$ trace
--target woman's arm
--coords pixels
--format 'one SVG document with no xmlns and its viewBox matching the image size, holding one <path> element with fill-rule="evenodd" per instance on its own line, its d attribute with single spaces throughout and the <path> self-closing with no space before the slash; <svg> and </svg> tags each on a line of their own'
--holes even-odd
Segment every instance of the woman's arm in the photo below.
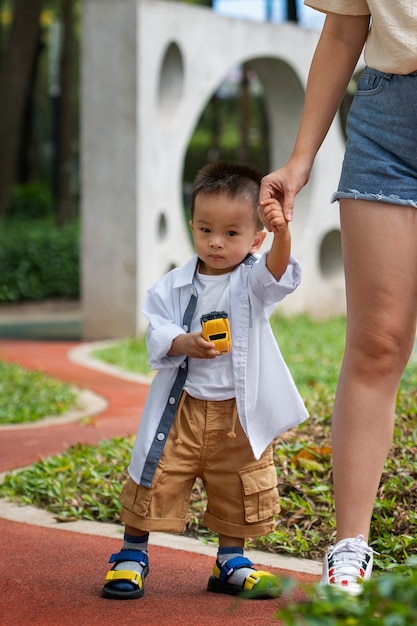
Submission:
<svg viewBox="0 0 417 626">
<path fill-rule="evenodd" d="M 323 28 L 311 65 L 307 85 L 303 112 L 297 136 L 292 154 L 288 162 L 284 167 L 269 174 L 262 181 L 260 197 L 260 203 L 274 196 L 282 205 L 285 217 L 289 222 L 292 218 L 295 196 L 308 181 L 315 157 L 337 112 L 362 50 L 368 34 L 370 16 L 347 16 L 328 12 Z"/>
</svg>

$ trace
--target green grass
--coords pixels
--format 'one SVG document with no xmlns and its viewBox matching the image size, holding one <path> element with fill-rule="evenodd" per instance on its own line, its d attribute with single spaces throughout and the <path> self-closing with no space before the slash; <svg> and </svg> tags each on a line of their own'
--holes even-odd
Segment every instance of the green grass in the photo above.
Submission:
<svg viewBox="0 0 417 626">
<path fill-rule="evenodd" d="M 92 357 L 130 372 L 138 374 L 149 375 L 151 371 L 148 360 L 146 348 L 146 342 L 144 336 L 137 338 L 127 338 L 117 343 L 103 348 L 97 349 L 92 352 Z"/>
<path fill-rule="evenodd" d="M 132 438 L 116 438 L 102 442 L 97 446 L 78 443 L 72 446 L 61 455 L 48 457 L 19 472 L 10 474 L 6 478 L 3 486 L 0 486 L 0 495 L 8 495 L 22 503 L 46 509 L 54 514 L 59 521 L 69 521 L 79 519 L 95 520 L 105 522 L 118 520 L 119 504 L 118 500 L 121 484 L 126 476 L 126 469 L 129 462 L 132 445 Z"/>
<path fill-rule="evenodd" d="M 311 416 L 303 425 L 284 434 L 275 444 L 275 456 L 282 509 L 275 532 L 265 537 L 248 542 L 249 546 L 277 553 L 290 554 L 306 558 L 321 559 L 324 551 L 334 538 L 334 516 L 331 483 L 331 450 L 330 427 L 332 407 L 344 345 L 345 319 L 340 317 L 318 323 L 305 316 L 286 318 L 274 316 L 272 325 L 284 356 L 291 370 Z M 58 457 L 45 458 L 27 469 L 8 476 L 0 490 L 0 494 L 53 511 L 58 518 L 82 518 L 117 522 L 119 518 L 118 496 L 125 477 L 133 440 L 115 439 L 96 446 L 74 446 Z M 397 418 L 392 449 L 386 464 L 373 517 L 371 544 L 380 554 L 376 559 L 376 567 L 383 567 L 395 562 L 404 563 L 408 557 L 417 554 L 417 496 L 415 490 L 417 471 L 417 431 L 415 427 L 417 404 L 417 364 L 411 361 L 405 372 L 397 399 Z M 143 340 L 128 339 L 111 348 L 111 363 L 144 374 L 149 372 Z M 186 533 L 206 540 L 213 537 L 201 524 L 205 506 L 205 495 L 203 485 L 198 480 L 193 490 Z M 106 350 L 100 352 L 100 357 L 107 360 Z"/>
<path fill-rule="evenodd" d="M 0 425 L 28 423 L 34 422 L 48 416 L 56 416 L 64 413 L 75 405 L 78 396 L 72 387 L 37 371 L 28 370 L 17 365 L 0 361 Z"/>
</svg>

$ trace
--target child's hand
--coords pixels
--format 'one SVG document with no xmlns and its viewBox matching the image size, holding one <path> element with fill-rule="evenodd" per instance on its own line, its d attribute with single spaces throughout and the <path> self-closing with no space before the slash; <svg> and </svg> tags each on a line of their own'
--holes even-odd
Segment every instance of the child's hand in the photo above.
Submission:
<svg viewBox="0 0 417 626">
<path fill-rule="evenodd" d="M 279 235 L 285 235 L 288 231 L 288 222 L 284 215 L 281 204 L 274 198 L 265 199 L 259 209 L 259 214 L 262 220 L 270 231 Z"/>
<path fill-rule="evenodd" d="M 170 352 L 168 354 L 172 356 L 182 354 L 193 358 L 206 359 L 213 359 L 220 355 L 219 351 L 215 349 L 214 344 L 206 341 L 202 336 L 201 332 L 191 332 L 193 333 L 182 334 L 175 338 L 172 344 Z"/>
</svg>

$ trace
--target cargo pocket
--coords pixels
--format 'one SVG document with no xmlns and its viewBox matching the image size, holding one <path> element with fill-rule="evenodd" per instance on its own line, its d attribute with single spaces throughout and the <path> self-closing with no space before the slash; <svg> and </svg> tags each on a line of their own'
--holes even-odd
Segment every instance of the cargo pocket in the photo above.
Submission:
<svg viewBox="0 0 417 626">
<path fill-rule="evenodd" d="M 152 487 L 148 488 L 137 484 L 132 478 L 128 477 L 122 489 L 120 496 L 120 501 L 123 507 L 129 511 L 141 517 L 147 517 L 148 512 L 153 493 L 153 487 L 158 481 L 164 469 L 159 463 L 154 475 Z"/>
<path fill-rule="evenodd" d="M 247 523 L 256 523 L 269 519 L 279 512 L 279 507 L 276 470 L 274 464 L 268 464 L 246 469 L 240 472 L 240 476 L 242 481 L 244 497 L 245 519 Z"/>
</svg>

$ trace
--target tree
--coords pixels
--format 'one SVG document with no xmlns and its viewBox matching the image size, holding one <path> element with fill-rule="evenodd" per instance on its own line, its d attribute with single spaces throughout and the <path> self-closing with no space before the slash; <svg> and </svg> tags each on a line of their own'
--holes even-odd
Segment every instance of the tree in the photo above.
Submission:
<svg viewBox="0 0 417 626">
<path fill-rule="evenodd" d="M 297 4 L 296 0 L 287 0 L 287 17 L 288 21 L 297 22 L 298 22 Z"/>
<path fill-rule="evenodd" d="M 73 99 L 72 94 L 74 63 L 74 50 L 75 46 L 74 35 L 74 0 L 63 0 L 62 16 L 63 28 L 63 38 L 60 65 L 60 92 L 58 102 L 56 170 L 57 174 L 55 194 L 57 206 L 57 216 L 59 225 L 64 225 L 70 222 L 74 216 L 74 203 L 71 190 L 73 155 Z"/>
<path fill-rule="evenodd" d="M 286 0 L 287 16 L 287 20 L 298 23 L 297 0 Z M 273 18 L 273 8 L 274 0 L 265 0 L 265 18 L 267 22 L 272 22 Z"/>
<path fill-rule="evenodd" d="M 15 179 L 16 168 L 18 156 L 20 133 L 23 113 L 32 66 L 38 40 L 39 28 L 39 21 L 42 5 L 42 0 L 13 0 L 13 20 L 8 43 L 0 68 L 0 99 L 2 111 L 0 117 L 0 218 L 6 214 L 9 201 L 10 191 Z"/>
<path fill-rule="evenodd" d="M 250 160 L 250 95 L 248 69 L 246 64 L 244 63 L 241 68 L 242 74 L 240 85 L 240 136 L 239 161 L 245 164 L 249 164 Z"/>
<path fill-rule="evenodd" d="M 212 7 L 213 5 L 213 0 L 182 0 L 184 1 L 191 4 L 196 4 L 204 6 Z"/>
<path fill-rule="evenodd" d="M 19 136 L 19 150 L 14 181 L 16 183 L 24 183 L 37 180 L 39 176 L 40 165 L 39 156 L 39 145 L 36 139 L 36 124 L 35 120 L 36 114 L 36 93 L 39 76 L 39 67 L 42 56 L 45 50 L 45 44 L 42 39 L 41 32 L 39 28 L 39 33 L 34 54 L 32 60 L 23 108 Z"/>
</svg>

